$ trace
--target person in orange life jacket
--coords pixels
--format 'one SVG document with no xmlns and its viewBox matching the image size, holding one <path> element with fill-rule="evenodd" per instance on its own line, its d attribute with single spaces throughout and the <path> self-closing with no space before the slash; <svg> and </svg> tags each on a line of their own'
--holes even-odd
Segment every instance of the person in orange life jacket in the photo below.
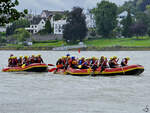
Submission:
<svg viewBox="0 0 150 113">
<path fill-rule="evenodd" d="M 14 55 L 12 58 L 12 67 L 16 67 L 18 62 L 17 59 L 16 55 L 15 57 Z"/>
<path fill-rule="evenodd" d="M 43 59 L 42 59 L 40 54 L 38 55 L 37 56 L 37 63 L 44 63 Z"/>
<path fill-rule="evenodd" d="M 23 59 L 21 55 L 18 59 L 18 64 L 16 65 L 21 66 L 22 66 L 23 62 Z"/>
<path fill-rule="evenodd" d="M 60 57 L 56 63 L 58 69 L 64 69 L 66 60 L 65 61 L 65 56 L 62 56 L 61 59 Z"/>
<path fill-rule="evenodd" d="M 80 57 L 82 58 L 78 61 L 79 68 L 83 69 L 87 69 L 88 67 L 88 63 L 86 62 L 84 57 Z"/>
<path fill-rule="evenodd" d="M 32 55 L 30 58 L 30 64 L 37 62 L 36 61 L 35 55 Z"/>
<path fill-rule="evenodd" d="M 65 69 L 67 69 L 69 64 L 70 56 L 70 54 L 67 54 L 65 59 L 66 59 L 65 65 Z"/>
<path fill-rule="evenodd" d="M 127 63 L 128 65 L 128 61 L 131 59 L 128 57 L 124 58 L 123 58 L 121 62 L 121 64 L 122 68 L 124 66 L 128 66 Z"/>
<path fill-rule="evenodd" d="M 72 59 L 69 60 L 69 65 L 72 69 L 73 68 L 77 69 L 78 68 L 77 65 L 77 61 L 74 56 L 70 58 Z"/>
<path fill-rule="evenodd" d="M 11 67 L 12 65 L 12 57 L 13 56 L 9 57 L 8 62 L 8 67 Z"/>
<path fill-rule="evenodd" d="M 64 68 L 63 64 L 64 66 L 62 58 L 59 58 L 56 63 L 57 70 L 58 69 L 63 69 Z"/>
<path fill-rule="evenodd" d="M 111 61 L 110 64 L 110 68 L 115 68 L 119 67 L 118 64 L 119 66 L 118 62 L 119 58 L 118 60 L 116 56 L 114 56 Z"/>
<path fill-rule="evenodd" d="M 12 60 L 14 55 L 12 54 L 10 54 L 10 57 L 8 59 L 8 67 L 11 67 L 12 65 Z"/>
<path fill-rule="evenodd" d="M 86 59 L 87 65 L 88 66 L 90 66 L 90 60 L 92 59 L 88 58 Z"/>
<path fill-rule="evenodd" d="M 94 72 L 98 67 L 98 59 L 96 57 L 92 57 L 91 62 L 90 60 L 90 65 Z"/>
<path fill-rule="evenodd" d="M 25 66 L 29 65 L 29 61 L 28 56 L 24 56 L 23 60 L 23 64 L 27 65 Z"/>
<path fill-rule="evenodd" d="M 102 55 L 99 61 L 99 66 L 102 66 L 103 65 L 105 60 L 104 61 L 105 57 L 103 56 Z"/>
<path fill-rule="evenodd" d="M 101 68 L 101 72 L 105 70 L 105 68 L 108 68 L 107 62 L 108 62 L 106 57 L 102 56 L 101 56 L 100 60 L 99 65 Z"/>
</svg>

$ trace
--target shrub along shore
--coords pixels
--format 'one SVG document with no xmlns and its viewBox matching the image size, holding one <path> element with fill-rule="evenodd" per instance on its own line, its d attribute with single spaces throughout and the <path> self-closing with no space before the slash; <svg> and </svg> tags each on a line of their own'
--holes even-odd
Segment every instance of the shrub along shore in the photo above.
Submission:
<svg viewBox="0 0 150 113">
<path fill-rule="evenodd" d="M 132 38 L 119 38 L 107 39 L 101 38 L 97 39 L 84 40 L 84 44 L 88 45 L 87 46 L 86 48 L 81 48 L 81 50 L 98 51 L 149 51 L 150 49 L 150 37 L 136 37 Z M 0 50 L 51 50 L 56 47 L 58 47 L 67 46 L 71 44 L 66 44 L 66 42 L 62 41 L 49 41 L 47 42 L 37 42 L 32 44 L 34 45 L 30 46 L 26 46 L 14 44 L 8 44 L 4 46 L 0 46 Z M 78 50 L 76 49 L 70 49 L 73 50 Z"/>
</svg>

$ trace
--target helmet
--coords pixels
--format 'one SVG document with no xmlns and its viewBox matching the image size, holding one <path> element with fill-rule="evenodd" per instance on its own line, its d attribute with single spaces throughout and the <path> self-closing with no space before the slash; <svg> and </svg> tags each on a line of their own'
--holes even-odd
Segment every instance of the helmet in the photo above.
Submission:
<svg viewBox="0 0 150 113">
<path fill-rule="evenodd" d="M 32 55 L 32 57 L 35 57 L 35 55 Z"/>
<path fill-rule="evenodd" d="M 10 57 L 15 56 L 12 54 L 10 54 Z"/>
<path fill-rule="evenodd" d="M 70 54 L 65 55 L 68 56 L 70 56 Z"/>
<path fill-rule="evenodd" d="M 74 55 L 72 58 L 71 56 L 71 59 L 75 59 Z"/>
<path fill-rule="evenodd" d="M 41 56 L 41 54 L 36 55 L 39 56 Z"/>
<path fill-rule="evenodd" d="M 93 56 L 92 59 L 96 59 L 97 58 Z"/>
<path fill-rule="evenodd" d="M 104 58 L 106 56 L 101 56 L 101 58 Z"/>
<path fill-rule="evenodd" d="M 62 56 L 62 59 L 66 58 L 66 56 Z"/>
<path fill-rule="evenodd" d="M 128 57 L 125 58 L 128 60 L 130 60 L 130 58 Z"/>
<path fill-rule="evenodd" d="M 110 57 L 110 60 L 114 59 L 112 58 L 114 57 Z"/>
<path fill-rule="evenodd" d="M 85 59 L 83 55 L 81 58 L 81 59 Z"/>
<path fill-rule="evenodd" d="M 26 58 L 28 58 L 28 56 L 23 56 Z"/>
<path fill-rule="evenodd" d="M 19 58 L 22 58 L 24 56 L 19 56 Z"/>
<path fill-rule="evenodd" d="M 117 56 L 113 56 L 113 59 L 117 59 Z"/>
</svg>

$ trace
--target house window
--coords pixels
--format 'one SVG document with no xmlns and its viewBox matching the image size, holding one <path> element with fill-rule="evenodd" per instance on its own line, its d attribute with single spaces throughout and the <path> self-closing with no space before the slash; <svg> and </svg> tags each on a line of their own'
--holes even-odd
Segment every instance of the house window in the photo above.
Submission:
<svg viewBox="0 0 150 113">
<path fill-rule="evenodd" d="M 34 28 L 34 26 L 31 27 Z"/>
<path fill-rule="evenodd" d="M 37 28 L 36 24 L 35 27 L 36 28 Z"/>
<path fill-rule="evenodd" d="M 57 23 L 55 26 L 57 30 Z"/>
<path fill-rule="evenodd" d="M 35 34 L 37 31 L 38 30 L 35 30 Z"/>
</svg>

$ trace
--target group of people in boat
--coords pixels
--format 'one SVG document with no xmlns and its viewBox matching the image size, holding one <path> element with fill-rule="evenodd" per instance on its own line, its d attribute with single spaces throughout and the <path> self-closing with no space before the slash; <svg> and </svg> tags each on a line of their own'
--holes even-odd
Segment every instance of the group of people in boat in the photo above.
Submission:
<svg viewBox="0 0 150 113">
<path fill-rule="evenodd" d="M 108 61 L 107 57 L 103 56 L 102 56 L 99 58 L 94 57 L 88 58 L 83 57 L 79 58 L 75 58 L 74 56 L 70 57 L 70 54 L 65 55 L 67 56 L 62 56 L 61 59 L 60 57 L 56 63 L 57 69 L 67 69 L 69 67 L 76 69 L 86 69 L 90 68 L 94 70 L 95 70 L 99 67 L 103 68 L 100 70 L 102 71 L 106 68 L 117 68 L 121 66 L 124 67 L 122 66 L 126 66 L 128 65 L 128 61 L 131 59 L 128 57 L 122 59 L 121 64 L 118 63 L 119 59 L 120 58 L 116 58 L 118 57 L 116 56 L 111 57 Z"/>
<path fill-rule="evenodd" d="M 8 67 L 15 67 L 25 65 L 26 66 L 33 63 L 44 63 L 44 62 L 40 54 L 36 56 L 34 55 L 30 56 L 26 56 L 22 57 L 24 56 L 19 56 L 19 58 L 18 58 L 12 54 L 11 54 L 8 60 Z"/>
</svg>

